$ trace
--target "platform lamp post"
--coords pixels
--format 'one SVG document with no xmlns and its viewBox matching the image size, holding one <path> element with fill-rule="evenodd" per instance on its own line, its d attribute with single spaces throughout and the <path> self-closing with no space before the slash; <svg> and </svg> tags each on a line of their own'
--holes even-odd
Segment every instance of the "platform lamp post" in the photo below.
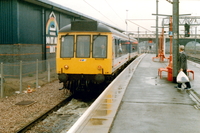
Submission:
<svg viewBox="0 0 200 133">
<path fill-rule="evenodd" d="M 162 27 L 155 26 L 157 27 L 152 26 L 152 28 L 158 28 L 156 29 L 161 28 L 162 28 L 162 31 L 160 36 L 159 39 L 160 40 L 158 44 L 159 44 L 157 50 L 158 48 L 158 55 L 156 57 L 152 57 L 153 62 L 155 58 L 159 58 L 162 63 L 166 57 L 165 58 L 164 47 L 164 28 L 167 28 L 165 27 L 164 26 L 164 21 L 163 19 L 162 26 Z M 171 16 L 171 15 L 157 14 L 153 14 L 151 15 L 162 16 Z"/>
<path fill-rule="evenodd" d="M 176 82 L 176 78 L 178 73 L 178 62 L 179 46 L 179 0 L 173 0 L 172 5 L 173 3 L 173 73 L 172 71 L 173 77 L 173 82 Z"/>
<path fill-rule="evenodd" d="M 126 34 L 128 34 L 128 22 L 127 24 L 128 16 L 128 10 L 126 10 L 126 22 L 125 20 L 126 26 Z"/>
<path fill-rule="evenodd" d="M 158 15 L 156 15 L 156 58 L 158 55 L 158 40 L 159 42 L 158 35 Z M 158 4 L 159 0 L 156 0 L 156 14 L 158 14 Z"/>
<path fill-rule="evenodd" d="M 175 83 L 176 83 L 176 79 L 178 72 L 178 63 L 179 47 L 179 15 L 180 17 L 179 12 L 179 0 L 175 0 L 171 1 L 172 0 L 165 0 L 167 1 L 173 5 L 173 15 L 172 20 L 173 30 L 172 34 L 173 38 L 173 58 L 172 56 L 173 60 L 172 65 L 173 66 L 172 70 L 173 68 L 172 73 L 173 79 L 171 80 Z M 185 15 L 191 15 L 189 14 L 182 14 Z"/>
<path fill-rule="evenodd" d="M 170 16 L 169 19 L 169 30 L 170 44 L 170 52 L 169 59 L 169 63 L 167 67 L 168 71 L 168 81 L 173 81 L 173 80 L 172 76 L 173 78 L 172 74 L 173 72 L 172 73 L 173 69 L 173 65 L 172 61 L 173 63 L 172 58 L 173 60 L 172 55 L 172 47 L 173 41 L 172 43 L 173 39 L 172 40 L 173 36 L 173 23 L 172 16 Z"/>
<path fill-rule="evenodd" d="M 172 65 L 173 67 L 169 69 L 168 68 L 168 73 L 172 74 L 172 78 L 170 75 L 170 80 L 174 82 L 176 82 L 176 78 L 178 73 L 178 62 L 179 46 L 179 0 L 165 0 L 168 2 L 172 4 L 173 6 L 173 12 L 172 19 L 170 16 L 170 22 L 171 22 L 173 26 L 169 28 L 171 29 L 171 31 L 169 31 L 171 35 L 172 36 L 173 36 L 173 55 L 172 59 L 173 57 Z M 171 42 L 171 37 L 170 39 L 170 44 Z M 173 32 L 172 29 L 172 27 L 173 28 Z M 171 47 L 170 50 L 171 52 Z"/>
</svg>

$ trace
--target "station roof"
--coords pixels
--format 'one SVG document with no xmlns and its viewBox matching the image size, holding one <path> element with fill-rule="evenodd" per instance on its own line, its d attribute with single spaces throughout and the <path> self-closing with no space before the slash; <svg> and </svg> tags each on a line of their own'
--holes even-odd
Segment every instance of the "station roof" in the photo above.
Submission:
<svg viewBox="0 0 200 133">
<path fill-rule="evenodd" d="M 53 9 L 53 10 L 61 12 L 66 14 L 71 15 L 78 18 L 86 20 L 93 20 L 104 24 L 112 28 L 121 32 L 124 32 L 124 30 L 120 29 L 109 24 L 99 20 L 90 16 L 84 14 L 80 12 L 73 10 L 69 8 L 55 3 L 48 0 L 23 0 L 37 5 L 44 6 L 42 7 Z"/>
</svg>

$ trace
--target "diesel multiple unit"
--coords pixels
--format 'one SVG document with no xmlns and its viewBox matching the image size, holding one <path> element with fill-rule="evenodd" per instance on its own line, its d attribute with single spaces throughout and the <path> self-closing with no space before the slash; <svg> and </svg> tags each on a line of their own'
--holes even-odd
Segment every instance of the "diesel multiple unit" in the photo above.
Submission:
<svg viewBox="0 0 200 133">
<path fill-rule="evenodd" d="M 112 81 L 124 68 L 125 66 L 137 56 L 137 40 L 126 35 L 112 28 L 102 24 L 95 21 L 75 21 L 70 24 L 64 27 L 59 31 L 58 38 L 56 58 L 56 70 L 58 74 L 59 81 L 63 83 L 63 88 L 68 89 L 72 92 L 76 92 L 78 89 L 89 88 L 93 85 Z"/>
</svg>

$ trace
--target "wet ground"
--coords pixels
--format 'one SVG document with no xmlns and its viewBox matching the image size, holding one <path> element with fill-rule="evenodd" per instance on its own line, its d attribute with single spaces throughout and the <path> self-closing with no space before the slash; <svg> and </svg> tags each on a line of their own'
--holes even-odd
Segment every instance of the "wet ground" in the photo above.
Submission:
<svg viewBox="0 0 200 133">
<path fill-rule="evenodd" d="M 178 133 L 182 132 L 187 133 L 200 133 L 200 111 L 193 106 L 197 104 L 190 98 L 188 91 L 182 90 L 178 90 L 173 87 L 177 84 L 171 82 L 167 80 L 167 73 L 163 72 L 162 79 L 157 75 L 158 68 L 162 67 L 166 67 L 166 63 L 154 62 L 151 60 L 154 55 L 146 55 L 141 62 L 134 73 L 126 91 L 122 101 L 120 109 L 113 124 L 111 131 L 111 133 L 119 133 L 123 132 L 130 133 L 136 132 L 135 133 Z M 198 79 L 198 74 L 199 68 L 189 63 L 189 68 L 196 71 L 195 79 L 191 81 L 192 87 L 195 90 L 199 90 L 200 87 Z"/>
</svg>

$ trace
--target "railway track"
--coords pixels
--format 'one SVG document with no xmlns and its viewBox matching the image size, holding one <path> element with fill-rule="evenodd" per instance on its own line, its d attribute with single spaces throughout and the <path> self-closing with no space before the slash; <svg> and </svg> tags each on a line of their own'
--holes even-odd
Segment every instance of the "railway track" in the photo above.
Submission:
<svg viewBox="0 0 200 133">
<path fill-rule="evenodd" d="M 200 64 L 200 58 L 199 58 L 192 56 L 188 56 L 188 60 L 190 60 L 196 63 Z"/>
<path fill-rule="evenodd" d="M 188 93 L 191 98 L 191 99 L 197 104 L 193 106 L 197 109 L 200 109 L 200 95 L 198 94 L 193 90 L 189 91 Z M 200 58 L 197 56 L 188 56 L 188 58 L 189 60 L 198 64 L 200 64 Z"/>
<path fill-rule="evenodd" d="M 58 104 L 43 114 L 38 117 L 34 120 L 26 125 L 16 132 L 17 133 L 26 133 L 45 132 L 62 132 L 71 128 L 71 127 L 92 103 L 96 98 L 98 96 L 94 95 L 92 97 L 90 93 L 88 93 L 89 95 L 87 99 L 86 96 L 82 96 L 72 95 L 69 96 Z M 81 95 L 85 95 L 87 94 L 83 94 Z M 81 98 L 79 99 L 76 98 Z"/>
<path fill-rule="evenodd" d="M 33 121 L 29 123 L 25 126 L 21 128 L 21 129 L 16 132 L 17 133 L 24 133 L 31 129 L 31 128 L 41 121 L 45 119 L 48 115 L 57 110 L 63 106 L 69 103 L 73 96 L 72 95 L 68 97 L 52 108 L 43 114 L 38 117 Z"/>
<path fill-rule="evenodd" d="M 72 118 L 70 118 L 73 113 L 70 112 L 69 114 L 64 113 L 60 113 L 59 110 L 61 108 L 64 106 L 65 106 L 74 98 L 72 97 L 76 97 L 78 96 L 76 95 L 71 96 L 73 95 L 70 96 L 62 101 L 57 105 L 52 108 L 43 114 L 36 118 L 36 119 L 29 123 L 25 126 L 18 130 L 16 133 L 26 133 L 24 132 L 28 133 L 31 132 L 29 133 L 36 132 L 43 132 L 47 131 L 48 133 L 48 131 L 53 132 L 51 131 L 56 129 L 52 129 L 51 126 L 46 126 L 45 124 L 47 123 L 52 123 L 51 121 L 45 119 L 49 119 L 46 117 L 48 117 L 52 114 L 60 115 L 61 116 L 66 118 L 65 120 L 59 120 L 62 122 L 59 123 L 66 123 L 62 121 L 68 121 L 66 119 L 69 119 L 67 118 L 71 119 Z M 65 127 L 69 126 L 69 128 L 74 125 L 69 125 L 76 122 L 75 120 L 76 120 L 82 115 L 75 115 L 73 116 L 72 116 L 74 120 L 70 124 L 66 124 Z M 94 98 L 89 100 L 89 103 L 87 99 L 87 102 L 89 106 L 92 102 L 91 101 L 95 99 L 97 94 L 95 92 L 95 96 L 93 96 Z M 42 123 L 44 121 L 48 121 L 43 123 L 46 123 L 44 124 L 40 124 L 38 123 Z M 57 124 L 57 126 L 62 126 L 62 124 Z M 51 127 L 49 129 L 45 128 L 47 127 Z M 72 107 L 74 108 L 80 108 L 78 107 Z M 40 130 L 38 131 L 33 131 L 35 130 Z M 58 123 L 59 122 L 55 122 L 53 123 Z M 65 129 L 63 128 L 63 130 L 67 130 Z M 107 86 L 106 84 L 105 88 Z M 87 106 L 84 107 L 87 108 Z M 44 129 L 41 128 L 45 127 L 44 128 Z M 82 106 L 84 105 L 79 105 Z M 73 109 L 75 110 L 77 109 Z M 91 94 L 90 95 L 91 97 Z"/>
</svg>

